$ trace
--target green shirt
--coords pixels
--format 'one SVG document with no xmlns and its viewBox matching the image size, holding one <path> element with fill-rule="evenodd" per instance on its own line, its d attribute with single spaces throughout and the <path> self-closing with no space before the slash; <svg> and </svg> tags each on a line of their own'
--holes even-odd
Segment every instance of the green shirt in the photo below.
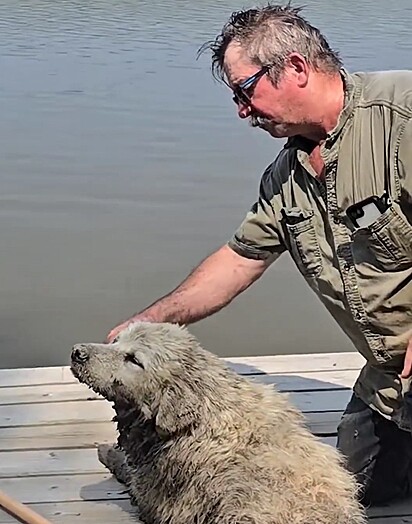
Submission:
<svg viewBox="0 0 412 524">
<path fill-rule="evenodd" d="M 249 258 L 274 260 L 287 249 L 303 276 L 367 361 L 355 386 L 355 391 L 366 403 L 405 428 L 410 428 L 409 418 L 404 412 L 402 401 L 411 381 L 399 378 L 408 341 L 412 336 L 412 71 L 399 71 L 350 74 L 342 69 L 346 100 L 337 125 L 320 149 L 325 164 L 324 182 L 320 181 L 309 163 L 309 154 L 314 144 L 300 136 L 290 139 L 262 177 L 258 199 L 230 241 L 229 246 L 238 253 Z M 382 197 L 387 192 L 386 209 L 365 227 L 356 227 L 347 216 L 348 207 L 372 196 Z"/>
</svg>

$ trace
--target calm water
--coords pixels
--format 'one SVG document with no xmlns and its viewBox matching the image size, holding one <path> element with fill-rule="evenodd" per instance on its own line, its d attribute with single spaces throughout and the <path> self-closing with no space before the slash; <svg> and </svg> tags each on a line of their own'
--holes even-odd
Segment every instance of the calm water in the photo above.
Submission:
<svg viewBox="0 0 412 524">
<path fill-rule="evenodd" d="M 0 367 L 66 364 L 73 342 L 102 340 L 113 325 L 173 288 L 205 256 L 229 238 L 255 197 L 261 173 L 282 145 L 237 119 L 228 91 L 211 79 L 208 54 L 196 61 L 196 51 L 203 42 L 214 37 L 232 11 L 254 4 L 247 2 L 207 0 L 108 1 L 0 0 L 0 159 Z M 285 256 L 256 285 L 223 312 L 191 328 L 209 349 L 221 355 L 338 351 L 353 349 Z M 410 0 L 321 0 L 307 0 L 306 16 L 323 30 L 350 70 L 410 68 L 412 47 L 412 5 Z"/>
</svg>

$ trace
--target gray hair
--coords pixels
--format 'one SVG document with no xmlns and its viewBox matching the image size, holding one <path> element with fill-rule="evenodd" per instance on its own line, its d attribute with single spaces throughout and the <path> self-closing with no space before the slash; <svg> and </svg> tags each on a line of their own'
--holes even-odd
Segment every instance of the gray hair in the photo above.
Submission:
<svg viewBox="0 0 412 524">
<path fill-rule="evenodd" d="M 199 55 L 209 48 L 212 52 L 212 72 L 214 77 L 219 80 L 225 80 L 224 59 L 225 53 L 230 43 L 234 42 L 240 45 L 246 52 L 251 62 L 259 66 L 270 66 L 270 76 L 274 84 L 278 83 L 283 73 L 287 57 L 294 52 L 301 54 L 313 69 L 329 74 L 337 73 L 343 66 L 337 52 L 332 50 L 325 38 L 318 29 L 307 22 L 300 14 L 301 8 L 291 7 L 289 2 L 286 6 L 274 5 L 234 12 L 214 41 L 205 43 L 199 50 Z"/>
</svg>

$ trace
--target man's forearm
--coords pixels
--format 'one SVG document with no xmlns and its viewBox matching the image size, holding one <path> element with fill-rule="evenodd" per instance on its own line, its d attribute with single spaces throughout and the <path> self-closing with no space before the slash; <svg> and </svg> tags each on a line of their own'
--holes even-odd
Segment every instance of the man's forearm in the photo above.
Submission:
<svg viewBox="0 0 412 524">
<path fill-rule="evenodd" d="M 106 339 L 109 343 L 116 340 L 121 331 L 135 321 L 170 322 L 185 325 L 190 324 L 207 317 L 221 309 L 259 278 L 270 264 L 270 260 L 255 260 L 240 256 L 228 246 L 224 246 L 207 258 L 173 291 L 139 313 L 134 315 L 124 322 L 118 325 L 111 330 Z"/>
<path fill-rule="evenodd" d="M 205 318 L 218 311 L 228 304 L 239 294 L 252 284 L 262 274 L 269 264 L 263 261 L 249 260 L 239 256 L 228 247 L 224 246 L 206 259 L 172 292 L 160 299 L 137 315 L 138 318 L 145 319 L 155 322 L 172 322 L 182 324 L 190 324 Z"/>
</svg>

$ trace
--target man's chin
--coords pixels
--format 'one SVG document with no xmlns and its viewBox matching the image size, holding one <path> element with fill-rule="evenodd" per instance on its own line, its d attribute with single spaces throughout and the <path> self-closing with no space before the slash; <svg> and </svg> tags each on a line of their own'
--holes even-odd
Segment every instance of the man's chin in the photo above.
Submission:
<svg viewBox="0 0 412 524">
<path fill-rule="evenodd" d="M 277 138 L 286 138 L 292 136 L 296 134 L 293 129 L 289 126 L 284 124 L 279 124 L 271 122 L 265 122 L 264 124 L 257 126 L 261 129 L 269 133 L 272 137 Z"/>
<path fill-rule="evenodd" d="M 293 136 L 297 134 L 295 126 L 291 126 L 286 124 L 280 124 L 271 120 L 267 119 L 260 118 L 258 119 L 254 119 L 251 123 L 252 127 L 256 127 L 265 131 L 275 138 L 287 138 Z"/>
</svg>

